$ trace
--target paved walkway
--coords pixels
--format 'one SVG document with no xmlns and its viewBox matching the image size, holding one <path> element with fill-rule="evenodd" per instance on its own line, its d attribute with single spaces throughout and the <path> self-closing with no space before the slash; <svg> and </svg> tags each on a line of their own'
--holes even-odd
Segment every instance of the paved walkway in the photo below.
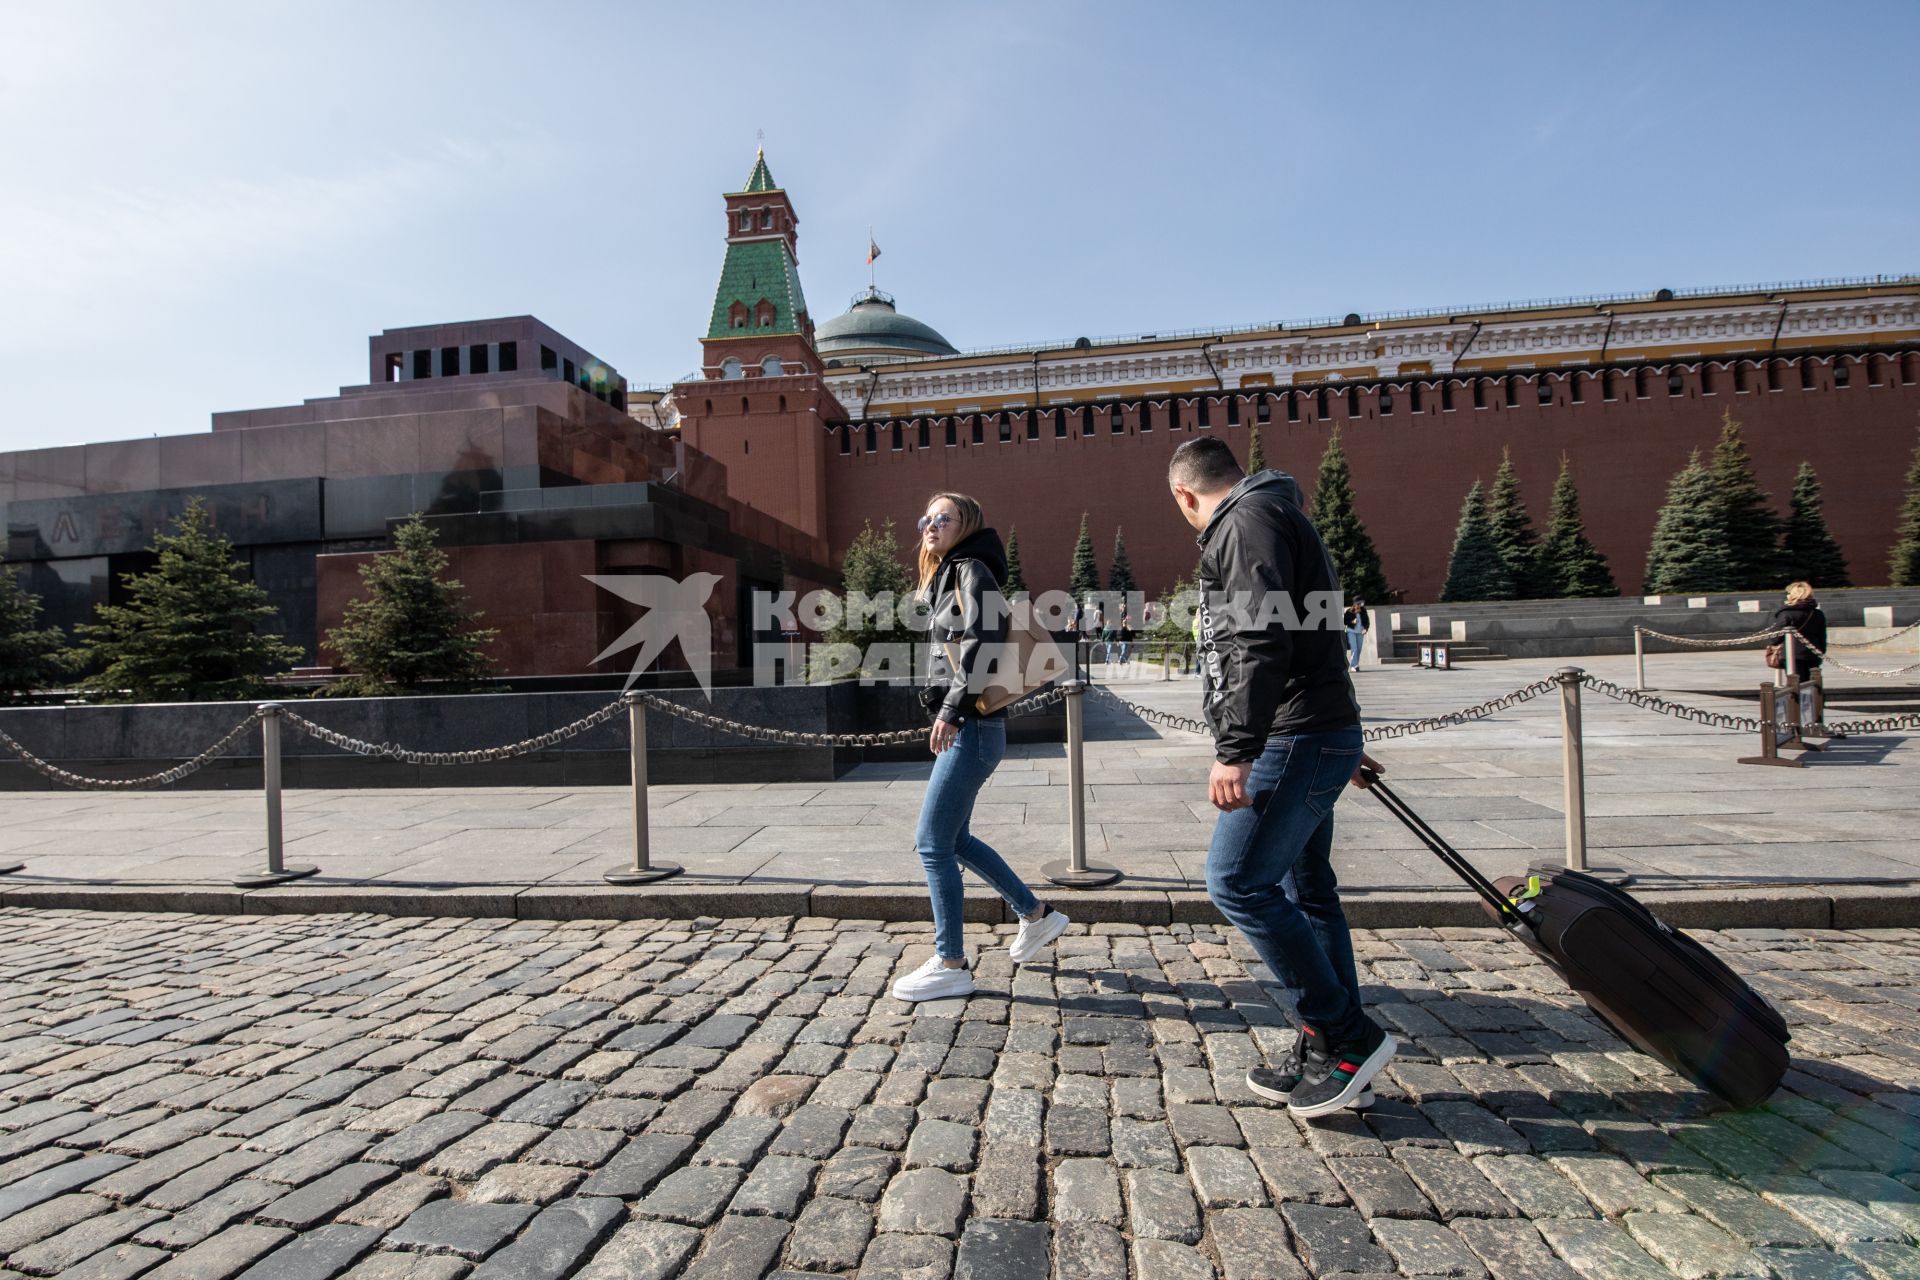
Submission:
<svg viewBox="0 0 1920 1280">
<path fill-rule="evenodd" d="M 1909 838 L 1920 817 L 1920 735 L 1850 740 L 1798 770 L 1739 766 L 1735 758 L 1758 751 L 1755 736 L 1717 731 L 1588 695 L 1584 705 L 1591 858 L 1653 887 L 1920 880 L 1920 847 Z M 322 867 L 312 885 L 590 887 L 631 855 L 627 791 L 512 787 L 289 792 L 286 803 L 287 859 Z M 876 763 L 832 783 L 659 786 L 649 796 L 654 857 L 684 864 L 687 884 L 915 886 L 921 882 L 911 836 L 929 765 Z M 5 792 L 0 860 L 24 860 L 27 869 L 0 884 L 222 886 L 263 859 L 264 839 L 257 792 Z M 1384 743 L 1373 749 L 1402 791 L 1452 841 L 1497 875 L 1564 855 L 1559 708 L 1551 695 L 1478 723 Z M 1190 734 L 1159 730 L 1089 700 L 1088 843 L 1092 856 L 1123 869 L 1128 889 L 1199 891 L 1214 812 L 1203 797 L 1209 745 Z M 1030 879 L 1068 848 L 1064 750 L 1058 746 L 1015 747 L 981 798 L 973 827 Z M 1396 667 L 1363 670 L 1358 687 L 1370 723 L 1402 720 L 1472 704 L 1540 678 L 1561 664 L 1537 660 L 1472 664 L 1448 673 Z M 1344 883 L 1366 889 L 1453 887 L 1445 871 L 1369 798 L 1353 791 L 1338 808 L 1337 866 Z M 1678 700 L 1753 715 L 1756 706 L 1711 692 L 1756 688 L 1763 672 L 1754 653 L 1651 657 L 1651 685 Z M 1109 686 L 1145 704 L 1192 715 L 1198 694 L 1192 680 L 1118 679 Z M 1848 705 L 1846 678 L 1832 684 L 1839 715 L 1916 708 L 1920 703 Z M 1630 685 L 1631 658 L 1590 658 L 1589 669 Z"/>
<path fill-rule="evenodd" d="M 1363 933 L 1358 947 L 1370 1004 L 1406 1043 L 1371 1112 L 1305 1126 L 1244 1091 L 1246 1066 L 1285 1051 L 1287 1019 L 1237 941 L 1201 927 L 1076 929 L 1044 960 L 1014 971 L 1000 930 L 975 929 L 981 994 L 913 1009 L 885 996 L 890 978 L 929 952 L 926 926 L 779 918 L 612 924 L 329 917 L 262 919 L 0 910 L 0 1277 L 367 1280 L 872 1278 L 882 1280 L 1251 1280 L 1392 1274 L 1505 1280 L 1906 1277 L 1920 1272 L 1920 933 L 1760 930 L 1707 936 L 1795 1025 L 1795 1070 L 1765 1109 L 1732 1115 L 1613 1038 L 1524 951 L 1489 929 Z"/>
</svg>

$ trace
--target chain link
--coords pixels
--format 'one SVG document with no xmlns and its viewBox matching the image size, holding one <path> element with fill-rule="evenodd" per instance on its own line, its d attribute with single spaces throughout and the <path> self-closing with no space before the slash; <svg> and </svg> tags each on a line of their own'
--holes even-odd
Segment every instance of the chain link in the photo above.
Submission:
<svg viewBox="0 0 1920 1280">
<path fill-rule="evenodd" d="M 1907 633 L 1920 629 L 1920 621 L 1916 621 L 1885 636 L 1870 640 L 1850 642 L 1829 641 L 1829 648 L 1868 648 L 1882 645 Z"/>
<path fill-rule="evenodd" d="M 15 754 L 30 768 L 57 783 L 77 788 L 112 791 L 129 791 L 167 785 L 181 780 L 196 772 L 224 753 L 244 734 L 263 718 L 262 713 L 256 709 L 210 746 L 191 759 L 156 773 L 128 779 L 97 778 L 69 771 L 37 756 L 4 731 L 0 731 L 0 744 Z"/>
<path fill-rule="evenodd" d="M 1547 677 L 1485 702 L 1439 715 L 1366 727 L 1362 735 L 1367 742 L 1391 739 L 1458 725 L 1489 717 L 1497 712 L 1529 701 L 1556 688 L 1559 683 L 1558 677 Z M 1207 736 L 1212 732 L 1203 721 L 1180 716 L 1150 708 L 1121 697 L 1105 687 L 1092 686 L 1095 692 L 1149 722 L 1191 733 Z"/>
<path fill-rule="evenodd" d="M 804 746 L 854 747 L 900 745 L 926 741 L 929 727 L 866 733 L 824 733 L 751 725 L 673 702 L 655 694 L 642 692 L 638 696 L 642 702 L 671 716 L 720 732 L 749 739 Z M 1010 717 L 1031 714 L 1064 699 L 1066 691 L 1058 685 L 1028 696 L 1005 709 Z"/>
<path fill-rule="evenodd" d="M 1832 656 L 1809 640 L 1794 627 L 1792 631 L 1797 643 L 1804 645 L 1826 663 L 1842 671 L 1871 678 L 1893 678 L 1920 670 L 1920 662 L 1893 669 L 1865 669 L 1852 666 Z"/>
<path fill-rule="evenodd" d="M 1784 635 L 1789 628 L 1770 629 L 1726 639 L 1704 639 L 1674 635 L 1660 632 L 1641 626 L 1636 626 L 1635 630 L 1644 636 L 1656 638 L 1685 646 L 1699 648 L 1735 648 Z"/>
<path fill-rule="evenodd" d="M 1758 733 L 1762 725 L 1760 720 L 1669 701 L 1641 691 L 1629 689 L 1589 673 L 1583 673 L 1583 682 L 1606 697 L 1665 715 L 1717 728 Z"/>
<path fill-rule="evenodd" d="M 391 743 L 372 743 L 326 728 L 289 709 L 283 713 L 289 723 L 310 737 L 354 754 L 428 766 L 471 764 L 502 760 L 549 748 L 617 716 L 624 708 L 623 700 L 616 699 L 579 720 L 531 738 L 503 746 L 463 751 L 442 752 L 410 750 Z"/>
</svg>

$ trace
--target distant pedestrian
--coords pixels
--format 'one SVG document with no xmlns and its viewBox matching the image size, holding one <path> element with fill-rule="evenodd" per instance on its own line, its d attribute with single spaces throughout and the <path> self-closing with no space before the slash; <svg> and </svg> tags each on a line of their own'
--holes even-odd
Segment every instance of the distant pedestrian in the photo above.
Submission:
<svg viewBox="0 0 1920 1280">
<path fill-rule="evenodd" d="M 1123 608 L 1118 627 L 1119 660 L 1123 667 L 1130 661 L 1131 649 L 1135 636 L 1129 609 Z"/>
<path fill-rule="evenodd" d="M 919 522 L 918 595 L 929 602 L 929 629 L 942 668 L 920 693 L 934 720 L 927 743 L 935 759 L 916 829 L 915 842 L 929 885 L 935 930 L 935 953 L 925 964 L 893 983 L 894 998 L 915 1001 L 968 995 L 975 987 L 964 949 L 962 867 L 974 872 L 1006 900 L 1020 921 L 1010 954 L 1016 963 L 1029 961 L 1064 932 L 1070 920 L 1040 901 L 998 853 L 969 830 L 977 794 L 1006 754 L 1006 709 L 982 714 L 976 704 L 982 680 L 1007 643 L 1009 610 L 1001 593 L 1008 567 L 998 532 L 985 526 L 980 504 L 963 494 L 935 494 Z M 947 646 L 954 648 L 955 660 L 944 660 Z"/>
<path fill-rule="evenodd" d="M 1363 751 L 1359 709 L 1330 616 L 1319 626 L 1290 629 L 1279 618 L 1314 618 L 1313 603 L 1340 589 L 1328 551 L 1300 507 L 1299 489 L 1290 476 L 1269 470 L 1247 478 L 1223 439 L 1202 436 L 1175 449 L 1167 479 L 1182 516 L 1199 532 L 1203 711 L 1217 747 L 1208 796 L 1220 813 L 1205 862 L 1209 895 L 1222 914 L 1243 932 L 1264 964 L 1293 991 L 1301 1025 L 1293 1050 L 1281 1067 L 1250 1070 L 1246 1085 L 1258 1096 L 1283 1101 L 1299 1117 L 1318 1117 L 1371 1101 L 1370 1081 L 1395 1054 L 1395 1041 L 1363 1008 L 1350 933 L 1331 862 L 1334 805 L 1348 782 L 1362 786 L 1361 765 L 1378 766 Z M 1287 598 L 1278 615 L 1267 607 L 1276 594 Z"/>
<path fill-rule="evenodd" d="M 1827 620 L 1815 597 L 1813 589 L 1807 581 L 1796 581 L 1787 585 L 1784 605 L 1773 613 L 1769 622 L 1769 629 L 1791 628 L 1798 632 L 1790 646 L 1786 645 L 1787 636 L 1779 641 L 1793 656 L 1789 673 L 1800 681 L 1800 722 L 1803 727 L 1817 722 L 1815 692 L 1821 682 L 1820 670 L 1824 659 L 1805 640 L 1824 652 L 1828 642 Z"/>
<path fill-rule="evenodd" d="M 1364 643 L 1369 627 L 1369 623 L 1364 600 L 1357 599 L 1344 610 L 1343 627 L 1346 639 L 1350 671 L 1357 672 L 1361 665 Z"/>
</svg>

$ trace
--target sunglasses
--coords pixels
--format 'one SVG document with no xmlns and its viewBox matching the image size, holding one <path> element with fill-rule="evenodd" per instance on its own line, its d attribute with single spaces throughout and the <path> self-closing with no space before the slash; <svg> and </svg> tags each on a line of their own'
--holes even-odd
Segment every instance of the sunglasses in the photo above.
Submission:
<svg viewBox="0 0 1920 1280">
<path fill-rule="evenodd" d="M 923 532 L 929 529 L 939 529 L 954 522 L 954 517 L 945 513 L 939 513 L 934 515 L 921 517 L 917 523 L 918 529 Z"/>
</svg>

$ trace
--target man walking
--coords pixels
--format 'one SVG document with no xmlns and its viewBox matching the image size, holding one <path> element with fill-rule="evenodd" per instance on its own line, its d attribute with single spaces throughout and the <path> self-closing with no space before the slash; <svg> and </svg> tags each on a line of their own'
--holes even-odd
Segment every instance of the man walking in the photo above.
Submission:
<svg viewBox="0 0 1920 1280">
<path fill-rule="evenodd" d="M 1293 1051 L 1281 1068 L 1249 1071 L 1248 1088 L 1308 1118 L 1371 1102 L 1370 1081 L 1395 1054 L 1395 1042 L 1363 1009 L 1350 936 L 1330 862 L 1334 804 L 1363 763 L 1378 768 L 1362 749 L 1362 732 L 1340 632 L 1337 575 L 1319 535 L 1301 510 L 1299 488 L 1290 476 L 1270 470 L 1246 477 L 1224 441 L 1206 436 L 1183 444 L 1170 461 L 1168 483 L 1185 519 L 1200 533 L 1200 655 L 1205 715 L 1217 748 L 1208 786 L 1211 801 L 1221 812 L 1206 859 L 1209 897 L 1295 997 L 1302 1026 Z"/>
</svg>

